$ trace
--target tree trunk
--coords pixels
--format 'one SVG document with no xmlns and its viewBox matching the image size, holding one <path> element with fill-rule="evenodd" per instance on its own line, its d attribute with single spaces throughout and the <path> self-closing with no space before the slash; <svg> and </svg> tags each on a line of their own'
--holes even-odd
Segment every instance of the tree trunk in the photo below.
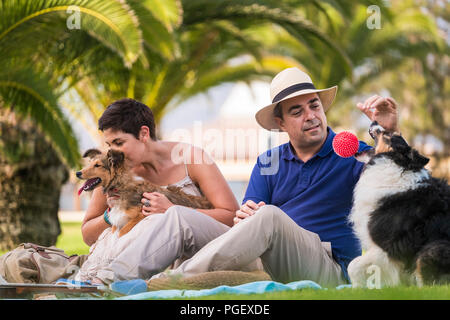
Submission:
<svg viewBox="0 0 450 320">
<path fill-rule="evenodd" d="M 15 117 L 10 114 L 8 119 L 0 116 L 0 251 L 13 249 L 19 244 L 25 242 L 31 242 L 46 246 L 54 245 L 61 231 L 58 217 L 59 201 L 62 184 L 68 179 L 68 168 L 62 163 L 51 145 L 37 129 L 27 121 L 16 121 Z"/>
</svg>

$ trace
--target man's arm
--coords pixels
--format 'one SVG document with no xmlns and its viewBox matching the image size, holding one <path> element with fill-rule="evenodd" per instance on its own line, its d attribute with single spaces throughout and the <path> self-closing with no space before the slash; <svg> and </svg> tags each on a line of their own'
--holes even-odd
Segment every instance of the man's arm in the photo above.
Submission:
<svg viewBox="0 0 450 320">
<path fill-rule="evenodd" d="M 397 104 L 393 98 L 387 97 L 385 98 L 378 95 L 374 95 L 366 100 L 364 103 L 358 103 L 357 106 L 363 113 L 367 115 L 369 119 L 373 121 L 377 121 L 386 131 L 393 132 L 399 132 L 398 125 L 398 111 Z"/>
<path fill-rule="evenodd" d="M 252 172 L 246 192 L 240 209 L 236 211 L 236 215 L 233 221 L 235 225 L 236 224 L 248 217 L 254 214 L 256 210 L 270 202 L 270 192 L 267 183 L 266 179 L 261 174 L 261 164 L 258 157 L 257 162 L 254 167 Z"/>
<path fill-rule="evenodd" d="M 260 157 L 262 156 L 259 156 L 255 165 L 252 171 L 246 191 L 242 204 L 246 203 L 249 199 L 257 203 L 262 201 L 266 203 L 266 204 L 270 203 L 271 195 L 271 191 L 268 185 L 266 178 L 267 176 L 263 174 L 264 165 L 261 164 Z"/>
</svg>

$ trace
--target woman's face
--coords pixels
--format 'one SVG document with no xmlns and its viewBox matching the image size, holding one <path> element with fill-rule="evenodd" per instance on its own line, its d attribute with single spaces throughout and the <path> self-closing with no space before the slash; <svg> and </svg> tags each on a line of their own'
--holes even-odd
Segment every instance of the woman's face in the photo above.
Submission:
<svg viewBox="0 0 450 320">
<path fill-rule="evenodd" d="M 103 131 L 106 145 L 110 148 L 116 150 L 120 151 L 124 153 L 127 165 L 132 167 L 136 167 L 140 165 L 143 161 L 143 156 L 145 152 L 145 143 L 140 139 L 136 139 L 134 135 L 110 128 Z"/>
</svg>

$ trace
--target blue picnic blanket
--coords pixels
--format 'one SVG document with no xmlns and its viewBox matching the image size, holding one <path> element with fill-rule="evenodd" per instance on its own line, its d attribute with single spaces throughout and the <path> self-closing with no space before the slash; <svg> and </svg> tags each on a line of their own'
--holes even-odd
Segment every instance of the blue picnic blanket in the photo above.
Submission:
<svg viewBox="0 0 450 320">
<path fill-rule="evenodd" d="M 292 282 L 287 284 L 271 281 L 260 281 L 248 283 L 236 286 L 229 286 L 223 285 L 212 289 L 194 290 L 171 290 L 147 291 L 147 286 L 145 280 L 137 279 L 133 280 L 115 282 L 110 285 L 111 290 L 124 294 L 126 295 L 115 299 L 124 300 L 164 299 L 171 298 L 186 298 L 206 296 L 218 294 L 257 294 L 293 290 L 297 290 L 309 288 L 314 289 L 325 289 L 313 281 L 307 280 Z M 351 287 L 351 285 L 341 285 L 336 288 L 339 289 Z"/>
<path fill-rule="evenodd" d="M 303 280 L 284 284 L 273 281 L 260 281 L 252 282 L 236 286 L 231 286 L 223 285 L 211 289 L 193 290 L 169 290 L 147 291 L 147 282 L 141 279 L 133 279 L 135 280 L 118 281 L 110 284 L 109 289 L 124 295 L 115 299 L 126 300 L 164 299 L 177 298 L 187 298 L 207 296 L 219 294 L 258 294 L 291 290 L 310 289 L 325 289 L 315 282 L 308 280 Z M 80 287 L 93 285 L 89 282 L 81 282 L 65 279 L 58 279 L 57 284 L 73 285 Z M 352 285 L 340 285 L 336 289 L 348 288 Z"/>
</svg>

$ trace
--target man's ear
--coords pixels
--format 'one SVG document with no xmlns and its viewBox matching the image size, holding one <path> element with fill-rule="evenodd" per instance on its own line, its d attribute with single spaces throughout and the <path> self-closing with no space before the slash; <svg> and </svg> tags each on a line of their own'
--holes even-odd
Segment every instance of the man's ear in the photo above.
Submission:
<svg viewBox="0 0 450 320">
<path fill-rule="evenodd" d="M 108 162 L 110 167 L 116 169 L 123 165 L 124 159 L 124 154 L 123 152 L 111 149 L 110 149 L 107 154 Z"/>
<path fill-rule="evenodd" d="M 82 157 L 84 158 L 88 157 L 92 159 L 94 157 L 103 153 L 99 150 L 94 148 L 93 149 L 89 149 L 86 151 L 85 152 Z"/>
<path fill-rule="evenodd" d="M 283 128 L 284 123 L 283 119 L 276 116 L 275 115 L 274 119 L 278 126 L 282 131 L 286 131 Z"/>
</svg>

